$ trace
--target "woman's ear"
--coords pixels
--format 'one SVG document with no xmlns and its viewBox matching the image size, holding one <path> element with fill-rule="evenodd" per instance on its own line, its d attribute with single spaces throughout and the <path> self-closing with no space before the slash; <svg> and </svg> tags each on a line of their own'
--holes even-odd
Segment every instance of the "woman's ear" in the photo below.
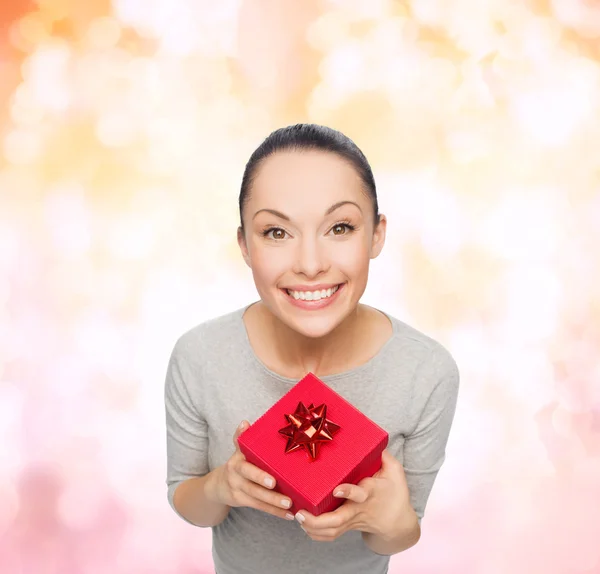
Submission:
<svg viewBox="0 0 600 574">
<path fill-rule="evenodd" d="M 387 220 L 386 215 L 380 214 L 379 218 L 379 222 L 376 226 L 374 230 L 371 246 L 371 259 L 375 258 L 379 255 L 382 250 L 385 243 L 387 224 Z"/>
<path fill-rule="evenodd" d="M 251 261 L 249 253 L 246 242 L 244 231 L 240 225 L 237 230 L 237 240 L 244 260 L 249 267 L 251 267 Z"/>
</svg>

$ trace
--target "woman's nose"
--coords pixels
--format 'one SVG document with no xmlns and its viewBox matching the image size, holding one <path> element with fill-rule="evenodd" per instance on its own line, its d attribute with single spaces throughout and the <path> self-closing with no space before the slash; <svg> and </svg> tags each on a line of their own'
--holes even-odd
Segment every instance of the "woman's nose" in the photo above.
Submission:
<svg viewBox="0 0 600 574">
<path fill-rule="evenodd" d="M 300 274 L 310 277 L 316 276 L 323 271 L 327 269 L 327 265 L 326 261 L 327 257 L 326 251 L 323 246 L 319 244 L 318 240 L 311 238 L 299 240 L 298 248 L 295 255 L 294 272 Z"/>
</svg>

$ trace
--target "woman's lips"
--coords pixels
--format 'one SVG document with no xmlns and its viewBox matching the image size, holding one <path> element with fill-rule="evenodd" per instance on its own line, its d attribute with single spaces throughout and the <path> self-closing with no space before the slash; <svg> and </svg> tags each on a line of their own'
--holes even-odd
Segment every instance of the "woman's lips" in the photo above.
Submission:
<svg viewBox="0 0 600 574">
<path fill-rule="evenodd" d="M 286 289 L 282 289 L 288 301 L 293 305 L 299 308 L 307 310 L 318 310 L 330 305 L 338 298 L 340 293 L 345 288 L 345 282 L 339 285 L 337 290 L 330 297 L 326 297 L 319 300 L 308 300 L 296 299 L 288 293 Z"/>
</svg>

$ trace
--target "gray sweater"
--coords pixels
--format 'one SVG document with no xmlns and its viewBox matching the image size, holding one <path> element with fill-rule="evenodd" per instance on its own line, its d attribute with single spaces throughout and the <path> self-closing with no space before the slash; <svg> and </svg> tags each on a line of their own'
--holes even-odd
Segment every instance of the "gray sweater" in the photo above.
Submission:
<svg viewBox="0 0 600 574">
<path fill-rule="evenodd" d="M 244 419 L 252 423 L 286 393 L 298 380 L 280 376 L 266 367 L 255 354 L 250 344 L 242 317 L 248 305 L 228 314 L 203 322 L 182 335 L 176 342 L 167 369 L 165 388 L 168 500 L 174 510 L 173 497 L 176 487 L 187 479 L 205 474 L 227 461 L 234 454 L 233 437 L 237 425 Z M 319 378 L 389 433 L 388 449 L 404 466 L 412 504 L 420 523 L 436 476 L 445 458 L 445 450 L 455 411 L 459 386 L 459 372 L 453 357 L 441 344 L 386 313 L 393 325 L 393 335 L 375 356 L 361 366 L 342 373 Z M 226 520 L 212 528 L 213 556 L 217 574 L 293 574 L 326 572 L 330 574 L 383 574 L 388 571 L 389 557 L 376 554 L 365 545 L 360 532 L 351 530 L 333 542 L 314 542 L 301 529 L 297 521 L 288 521 L 251 508 L 231 508 Z"/>
</svg>

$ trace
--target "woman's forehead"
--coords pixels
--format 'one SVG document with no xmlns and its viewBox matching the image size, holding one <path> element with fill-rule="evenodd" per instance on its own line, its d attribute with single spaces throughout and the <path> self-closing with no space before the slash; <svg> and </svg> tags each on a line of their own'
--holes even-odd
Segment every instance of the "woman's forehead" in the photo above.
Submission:
<svg viewBox="0 0 600 574">
<path fill-rule="evenodd" d="M 290 195 L 301 194 L 307 199 L 321 198 L 324 204 L 345 199 L 367 201 L 363 192 L 363 182 L 353 165 L 347 160 L 331 152 L 299 150 L 278 152 L 265 159 L 259 166 L 252 185 L 251 198 L 258 202 L 281 199 Z"/>
</svg>

